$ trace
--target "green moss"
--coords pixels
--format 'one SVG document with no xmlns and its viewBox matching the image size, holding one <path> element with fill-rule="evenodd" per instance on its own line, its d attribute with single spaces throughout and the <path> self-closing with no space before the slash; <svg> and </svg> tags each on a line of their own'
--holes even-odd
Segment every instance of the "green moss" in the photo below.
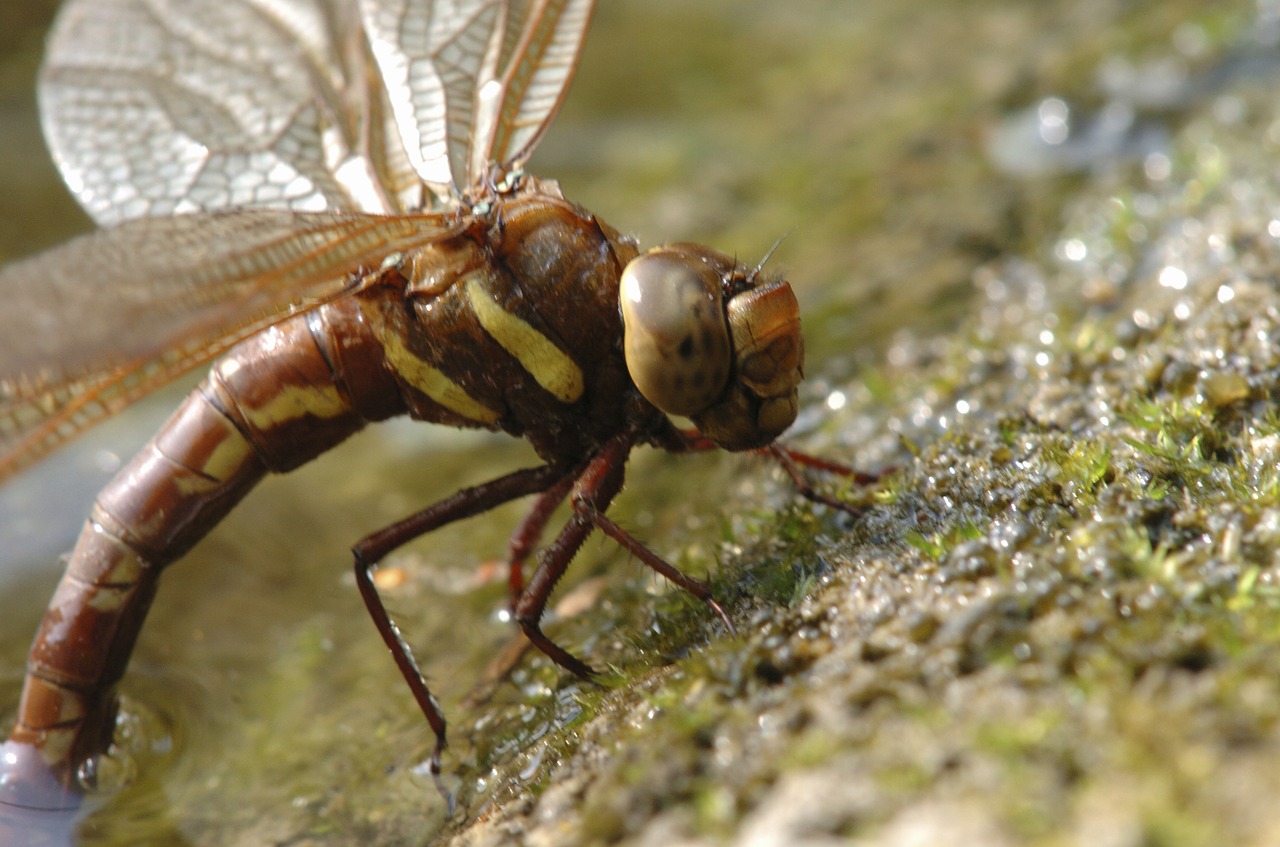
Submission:
<svg viewBox="0 0 1280 847">
<path fill-rule="evenodd" d="M 904 541 L 931 559 L 940 560 L 960 542 L 982 538 L 984 531 L 973 523 L 965 522 L 957 526 L 951 527 L 942 532 L 934 532 L 927 536 L 917 531 L 911 530 L 904 533 Z"/>
</svg>

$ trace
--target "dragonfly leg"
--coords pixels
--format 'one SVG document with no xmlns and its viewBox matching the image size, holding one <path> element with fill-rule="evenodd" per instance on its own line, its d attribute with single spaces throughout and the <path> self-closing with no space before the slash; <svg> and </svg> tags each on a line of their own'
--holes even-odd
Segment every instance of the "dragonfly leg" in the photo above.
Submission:
<svg viewBox="0 0 1280 847">
<path fill-rule="evenodd" d="M 805 477 L 801 470 L 801 466 L 813 469 L 826 474 L 847 477 L 858 485 L 872 485 L 880 481 L 884 473 L 865 473 L 846 465 L 789 448 L 775 442 L 752 451 L 765 456 L 778 463 L 791 480 L 798 493 L 806 499 L 856 516 L 862 512 L 859 508 L 818 491 Z M 698 430 L 692 429 L 678 431 L 684 443 L 674 448 L 676 452 L 700 452 L 719 449 L 713 441 Z"/>
<path fill-rule="evenodd" d="M 446 744 L 446 722 L 439 706 L 429 689 L 412 651 L 386 610 L 373 580 L 379 561 L 395 549 L 424 534 L 450 523 L 485 512 L 511 500 L 557 487 L 564 471 L 558 467 L 548 465 L 518 471 L 476 486 L 461 490 L 423 510 L 364 538 L 353 547 L 355 578 L 366 607 L 377 629 L 436 737 L 436 743 L 429 767 L 439 787 L 440 759 Z M 441 788 L 447 801 L 450 796 Z"/>
<path fill-rule="evenodd" d="M 574 512 L 555 539 L 544 548 L 539 557 L 539 564 L 515 605 L 515 619 L 530 642 L 555 662 L 580 677 L 588 678 L 595 673 L 592 668 L 547 637 L 540 628 L 540 622 L 553 589 L 594 527 L 589 512 L 606 510 L 622 486 L 626 460 L 637 436 L 633 430 L 627 430 L 609 441 L 588 461 L 576 478 L 572 496 Z"/>
<path fill-rule="evenodd" d="M 880 476 L 859 472 L 850 467 L 793 450 L 774 443 L 761 450 L 778 463 L 791 479 L 798 493 L 806 499 L 856 516 L 861 513 L 861 509 L 817 490 L 805 477 L 800 470 L 800 465 L 811 467 L 826 473 L 849 477 L 859 485 L 871 484 L 879 480 Z"/>
<path fill-rule="evenodd" d="M 594 672 L 589 666 L 555 643 L 542 632 L 539 624 L 552 590 L 591 531 L 597 527 L 649 567 L 701 600 L 722 620 L 729 631 L 734 633 L 734 628 L 726 613 L 703 582 L 686 575 L 651 551 L 606 516 L 605 512 L 622 486 L 625 462 L 634 440 L 624 436 L 607 443 L 591 460 L 577 478 L 573 493 L 573 515 L 557 537 L 542 553 L 539 566 L 516 605 L 516 619 L 531 642 L 558 664 L 579 676 L 590 677 Z"/>
<path fill-rule="evenodd" d="M 878 483 L 887 471 L 872 473 L 859 471 L 847 465 L 795 450 L 775 442 L 763 449 L 781 462 L 785 458 L 797 465 L 802 465 L 826 473 L 848 477 L 857 485 L 872 485 Z"/>
<path fill-rule="evenodd" d="M 524 589 L 524 565 L 540 538 L 552 514 L 572 489 L 575 477 L 568 475 L 539 496 L 511 536 L 508 546 L 508 578 L 510 607 L 513 611 Z"/>
<path fill-rule="evenodd" d="M 708 606 L 721 620 L 730 634 L 735 634 L 736 630 L 724 609 L 714 598 L 709 587 L 701 581 L 687 575 L 654 553 L 601 512 L 584 505 L 583 507 L 592 523 L 646 565 L 670 581 L 687 591 Z"/>
</svg>

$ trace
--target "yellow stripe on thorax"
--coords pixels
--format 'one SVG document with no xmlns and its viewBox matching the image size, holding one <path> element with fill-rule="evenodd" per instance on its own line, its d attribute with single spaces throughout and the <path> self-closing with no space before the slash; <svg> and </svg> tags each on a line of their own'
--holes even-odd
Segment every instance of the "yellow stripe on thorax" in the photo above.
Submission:
<svg viewBox="0 0 1280 847">
<path fill-rule="evenodd" d="M 517 360 L 524 369 L 545 389 L 564 404 L 573 403 L 581 397 L 584 389 L 584 378 L 581 368 L 549 339 L 527 322 L 504 309 L 486 290 L 478 276 L 472 275 L 466 278 L 466 292 L 472 308 L 481 325 L 494 340 Z"/>
<path fill-rule="evenodd" d="M 384 338 L 384 349 L 387 361 L 408 383 L 437 403 L 464 418 L 486 425 L 496 424 L 501 415 L 470 396 L 463 387 L 456 383 L 440 370 L 419 358 L 406 347 L 398 335 L 391 333 Z"/>
</svg>

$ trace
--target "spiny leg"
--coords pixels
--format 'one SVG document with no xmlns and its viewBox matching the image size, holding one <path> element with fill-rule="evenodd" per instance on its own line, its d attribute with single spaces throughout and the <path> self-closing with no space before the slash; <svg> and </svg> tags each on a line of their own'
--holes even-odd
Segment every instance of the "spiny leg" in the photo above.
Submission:
<svg viewBox="0 0 1280 847">
<path fill-rule="evenodd" d="M 880 476 L 859 472 L 850 467 L 786 448 L 774 443 L 761 450 L 775 460 L 789 476 L 798 493 L 806 499 L 856 516 L 861 513 L 861 509 L 818 491 L 803 475 L 798 466 L 802 464 L 828 473 L 850 477 L 859 485 L 871 484 L 879 480 Z"/>
<path fill-rule="evenodd" d="M 604 514 L 622 486 L 626 458 L 634 442 L 634 435 L 625 433 L 606 444 L 587 464 L 577 479 L 573 494 L 573 515 L 557 537 L 543 552 L 538 568 L 516 605 L 516 617 L 529 640 L 558 664 L 579 676 L 588 677 L 594 673 L 590 667 L 556 644 L 541 631 L 539 624 L 552 590 L 593 528 L 598 528 L 647 566 L 704 602 L 723 622 L 730 633 L 735 631 L 731 621 L 706 584 L 683 573 L 647 548 Z"/>
<path fill-rule="evenodd" d="M 687 575 L 654 553 L 609 518 L 604 513 L 584 504 L 584 512 L 592 523 L 646 565 L 667 579 L 690 593 L 707 605 L 723 622 L 730 634 L 735 634 L 736 630 L 724 609 L 713 597 L 709 587 L 701 581 Z"/>
<path fill-rule="evenodd" d="M 426 533 L 450 523 L 485 512 L 513 499 L 545 491 L 556 486 L 565 472 L 560 468 L 548 465 L 518 471 L 476 486 L 461 490 L 423 510 L 364 538 L 353 547 L 355 578 L 367 610 L 436 737 L 436 742 L 430 763 L 430 769 L 438 788 L 449 803 L 452 799 L 439 782 L 441 754 L 446 745 L 446 721 L 426 682 L 409 646 L 388 613 L 373 581 L 373 574 L 382 558 L 404 544 Z"/>
<path fill-rule="evenodd" d="M 524 564 L 540 539 L 551 516 L 572 488 L 575 478 L 567 474 L 563 479 L 539 495 L 511 536 L 508 546 L 508 571 L 509 603 L 513 611 L 524 589 Z"/>
<path fill-rule="evenodd" d="M 856 485 L 870 485 L 878 483 L 883 477 L 885 472 L 869 473 L 860 471 L 850 466 L 810 454 L 794 450 L 776 442 L 765 449 L 772 454 L 782 454 L 797 464 L 816 469 L 825 473 L 849 477 Z"/>
<path fill-rule="evenodd" d="M 587 463 L 577 477 L 573 489 L 573 514 L 554 540 L 546 546 L 539 557 L 539 564 L 515 606 L 515 618 L 529 641 L 556 663 L 580 677 L 590 677 L 595 673 L 589 666 L 555 643 L 541 631 L 540 622 L 552 591 L 594 526 L 589 514 L 591 510 L 604 512 L 622 487 L 626 460 L 638 436 L 634 429 L 628 429 L 606 443 Z"/>
<path fill-rule="evenodd" d="M 865 473 L 846 465 L 789 448 L 775 442 L 752 451 L 771 458 L 781 466 L 791 480 L 797 491 L 804 498 L 856 516 L 862 512 L 859 507 L 851 505 L 818 491 L 804 476 L 799 466 L 811 468 L 823 473 L 850 478 L 856 485 L 871 485 L 880 481 L 884 473 Z M 679 449 L 689 452 L 703 452 L 720 448 L 712 440 L 697 430 L 679 430 L 683 443 Z"/>
</svg>

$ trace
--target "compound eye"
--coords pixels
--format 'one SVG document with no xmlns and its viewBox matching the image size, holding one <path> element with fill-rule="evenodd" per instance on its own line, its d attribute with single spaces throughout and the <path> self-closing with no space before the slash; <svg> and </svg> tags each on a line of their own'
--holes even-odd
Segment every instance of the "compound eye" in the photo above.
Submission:
<svg viewBox="0 0 1280 847">
<path fill-rule="evenodd" d="M 661 410 L 670 414 L 689 416 L 705 410 L 723 392 L 731 373 L 732 355 L 719 275 L 702 261 L 678 248 L 657 248 L 632 260 L 624 269 L 620 282 L 621 309 L 624 327 L 624 355 L 631 378 L 643 396 Z"/>
</svg>

